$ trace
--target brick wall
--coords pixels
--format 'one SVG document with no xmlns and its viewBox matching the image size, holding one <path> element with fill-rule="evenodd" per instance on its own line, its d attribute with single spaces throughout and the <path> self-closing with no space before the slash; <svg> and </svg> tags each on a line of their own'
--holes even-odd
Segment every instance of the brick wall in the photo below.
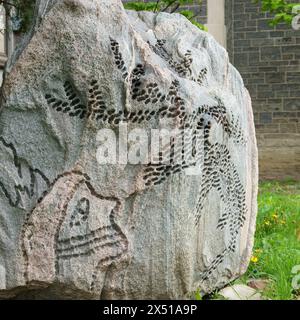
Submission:
<svg viewBox="0 0 300 320">
<path fill-rule="evenodd" d="M 250 92 L 252 98 L 256 127 L 259 150 L 260 166 L 260 178 L 273 178 L 300 177 L 300 52 L 300 31 L 296 31 L 285 25 L 279 25 L 275 28 L 268 26 L 268 15 L 261 12 L 259 6 L 254 4 L 249 0 L 226 0 L 226 22 L 228 30 L 228 49 L 232 62 L 242 75 L 246 86 Z"/>
<path fill-rule="evenodd" d="M 200 8 L 200 6 L 196 4 L 197 2 L 196 0 L 195 3 L 181 8 L 184 10 L 189 10 L 194 11 L 197 16 L 196 15 L 195 21 L 196 19 L 199 23 L 206 24 L 207 22 L 207 1 L 210 1 L 208 0 L 202 0 L 202 4 Z"/>
</svg>

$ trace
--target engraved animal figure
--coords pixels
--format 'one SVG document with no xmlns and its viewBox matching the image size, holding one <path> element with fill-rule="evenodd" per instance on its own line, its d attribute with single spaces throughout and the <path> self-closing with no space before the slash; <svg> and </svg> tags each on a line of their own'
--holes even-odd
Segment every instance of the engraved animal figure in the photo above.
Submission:
<svg viewBox="0 0 300 320">
<path fill-rule="evenodd" d="M 1 179 L 0 180 L 0 192 L 12 207 L 28 208 L 32 202 L 40 196 L 49 187 L 50 183 L 48 179 L 44 173 L 38 169 L 28 165 L 26 160 L 20 158 L 16 149 L 12 142 L 7 141 L 4 137 L 0 136 L 0 151 L 1 155 L 0 172 Z"/>
<path fill-rule="evenodd" d="M 107 278 L 107 270 L 111 268 L 118 268 L 126 263 L 127 259 L 128 243 L 126 236 L 116 221 L 116 217 L 121 213 L 121 203 L 119 199 L 112 197 L 104 197 L 97 193 L 92 186 L 88 177 L 81 172 L 73 171 L 62 175 L 56 179 L 47 193 L 32 212 L 24 226 L 22 247 L 25 267 L 24 274 L 27 284 L 37 281 L 50 284 L 59 279 L 62 284 L 67 279 L 78 287 L 89 285 L 81 289 L 85 291 L 94 291 L 100 295 Z"/>
</svg>

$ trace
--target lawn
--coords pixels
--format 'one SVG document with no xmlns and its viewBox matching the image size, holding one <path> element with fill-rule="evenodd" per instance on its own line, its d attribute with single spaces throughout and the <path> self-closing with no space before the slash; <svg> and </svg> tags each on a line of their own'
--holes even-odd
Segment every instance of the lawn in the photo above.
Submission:
<svg viewBox="0 0 300 320">
<path fill-rule="evenodd" d="M 268 279 L 270 283 L 262 293 L 264 297 L 274 300 L 286 300 L 297 299 L 300 295 L 300 290 L 296 288 L 300 286 L 300 280 L 297 287 L 296 277 L 300 279 L 300 182 L 264 182 L 260 184 L 258 200 L 258 209 L 257 225 L 253 255 L 247 273 L 237 281 L 245 283 L 251 278 Z"/>
<path fill-rule="evenodd" d="M 300 182 L 290 181 L 284 182 L 261 182 L 259 187 L 258 202 L 258 212 L 254 246 L 253 253 L 247 272 L 243 276 L 230 284 L 248 284 L 251 279 L 260 279 L 267 280 L 268 285 L 261 293 L 263 299 L 280 300 L 289 300 L 300 299 Z M 218 292 L 214 292 L 205 298 L 212 299 L 225 299 Z"/>
</svg>

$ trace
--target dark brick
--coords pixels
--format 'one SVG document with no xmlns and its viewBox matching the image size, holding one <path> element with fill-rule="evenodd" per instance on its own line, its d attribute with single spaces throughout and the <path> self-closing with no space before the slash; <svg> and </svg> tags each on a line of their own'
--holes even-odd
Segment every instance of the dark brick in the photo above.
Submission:
<svg viewBox="0 0 300 320">
<path fill-rule="evenodd" d="M 300 83 L 300 72 L 287 72 L 287 82 L 289 82 Z"/>
<path fill-rule="evenodd" d="M 251 19 L 261 19 L 265 18 L 265 14 L 261 12 L 257 12 L 259 13 L 251 13 L 250 15 Z"/>
<path fill-rule="evenodd" d="M 245 39 L 245 32 L 235 32 L 234 35 L 234 39 L 237 40 L 241 39 L 241 40 Z"/>
<path fill-rule="evenodd" d="M 258 22 L 258 29 L 261 30 L 274 30 L 274 27 L 273 27 L 269 25 L 270 19 L 259 19 Z"/>
<path fill-rule="evenodd" d="M 294 59 L 294 54 L 282 54 L 282 59 L 286 60 L 290 60 Z"/>
<path fill-rule="evenodd" d="M 296 43 L 296 39 L 293 37 L 283 37 L 275 39 L 275 45 L 290 45 Z"/>
<path fill-rule="evenodd" d="M 271 98 L 275 97 L 275 92 L 270 90 L 268 91 L 260 91 L 258 86 L 258 90 L 257 97 L 260 98 Z"/>
<path fill-rule="evenodd" d="M 297 127 L 295 123 L 290 123 L 286 124 L 280 124 L 280 132 L 283 133 L 296 133 L 297 131 Z"/>
<path fill-rule="evenodd" d="M 298 98 L 296 99 L 288 99 L 284 101 L 284 110 L 287 111 L 300 111 L 300 99 Z"/>
<path fill-rule="evenodd" d="M 282 84 L 276 84 L 272 85 L 273 89 L 273 90 L 277 91 L 275 90 L 284 90 L 286 91 L 293 90 L 297 91 L 298 89 L 300 93 L 300 84 L 290 84 L 284 83 Z"/>
<path fill-rule="evenodd" d="M 286 34 L 282 31 L 271 31 L 270 34 L 271 37 L 282 37 Z"/>
<path fill-rule="evenodd" d="M 236 66 L 244 65 L 248 65 L 249 61 L 249 58 L 248 53 L 243 53 L 239 54 L 235 54 L 234 57 L 234 62 Z"/>
<path fill-rule="evenodd" d="M 256 65 L 258 65 L 260 61 L 260 57 L 259 52 L 254 53 L 252 52 L 250 53 L 249 54 L 249 66 Z"/>
<path fill-rule="evenodd" d="M 280 83 L 285 82 L 285 73 L 281 72 L 282 73 L 277 72 L 275 73 L 266 73 L 266 83 Z"/>
<path fill-rule="evenodd" d="M 290 95 L 289 91 L 275 91 L 275 96 L 277 97 L 288 98 Z"/>
<path fill-rule="evenodd" d="M 259 121 L 261 124 L 265 124 L 272 123 L 272 113 L 268 112 L 261 112 L 259 115 Z"/>
<path fill-rule="evenodd" d="M 273 114 L 273 118 L 295 118 L 297 115 L 297 113 L 295 112 L 274 112 Z"/>
<path fill-rule="evenodd" d="M 300 45 L 290 45 L 288 46 L 283 46 L 282 49 L 282 53 L 284 54 L 288 53 L 289 54 L 300 54 Z"/>
<path fill-rule="evenodd" d="M 259 49 L 258 47 L 254 47 L 250 46 L 248 47 L 244 47 L 240 48 L 242 49 L 242 52 L 254 52 L 259 53 Z"/>
<path fill-rule="evenodd" d="M 262 47 L 261 50 L 261 60 L 264 61 L 269 61 L 280 60 L 281 58 L 281 48 L 279 47 Z"/>
<path fill-rule="evenodd" d="M 246 33 L 246 37 L 247 39 L 247 34 L 251 33 L 250 32 L 254 33 L 252 32 L 257 32 L 257 27 L 253 27 L 255 26 L 251 27 L 243 27 L 238 30 L 243 31 Z"/>
<path fill-rule="evenodd" d="M 258 12 L 258 8 L 256 7 L 246 7 L 245 10 L 245 12 L 250 13 L 257 13 Z"/>
<path fill-rule="evenodd" d="M 256 27 L 257 25 L 257 21 L 255 20 L 248 20 L 250 21 L 246 21 L 246 26 L 251 27 Z"/>
<path fill-rule="evenodd" d="M 290 65 L 290 61 L 288 60 L 283 60 L 281 61 L 277 61 L 275 62 L 277 66 L 284 70 L 287 71 L 288 71 L 288 66 Z M 278 69 L 278 71 L 281 69 L 279 68 Z M 282 67 L 283 66 L 283 69 Z"/>
<path fill-rule="evenodd" d="M 264 38 L 264 39 L 268 38 L 269 33 L 267 32 L 246 32 L 246 37 L 247 39 L 251 39 Z"/>
<path fill-rule="evenodd" d="M 269 39 L 264 38 L 260 39 L 252 39 L 251 41 L 251 45 L 255 47 L 260 47 L 258 48 L 265 46 L 270 46 L 274 45 L 274 39 Z"/>
<path fill-rule="evenodd" d="M 278 133 L 280 131 L 279 124 L 256 124 L 256 129 L 257 133 Z"/>
<path fill-rule="evenodd" d="M 259 72 L 261 73 L 268 72 L 278 72 L 278 68 L 275 66 L 269 67 L 271 66 L 265 67 L 260 66 L 259 68 Z"/>
<path fill-rule="evenodd" d="M 292 98 L 296 98 L 297 97 L 298 101 L 300 99 L 299 96 L 299 90 L 296 91 L 290 90 L 290 97 Z"/>
<path fill-rule="evenodd" d="M 282 101 L 278 102 L 273 102 L 277 100 L 278 99 L 266 99 L 268 100 L 265 106 L 261 108 L 261 111 L 282 111 Z"/>
<path fill-rule="evenodd" d="M 279 30 L 286 30 L 291 27 L 288 27 L 285 23 L 281 23 L 275 26 L 277 27 L 274 29 Z"/>
<path fill-rule="evenodd" d="M 249 47 L 250 45 L 250 40 L 243 40 L 237 39 L 239 40 L 234 40 L 234 46 L 237 47 Z"/>
<path fill-rule="evenodd" d="M 238 29 L 242 28 L 246 26 L 246 21 L 244 20 L 237 20 L 239 21 L 234 21 L 233 24 L 234 29 Z"/>
<path fill-rule="evenodd" d="M 261 78 L 250 79 L 252 78 L 248 79 L 247 83 L 250 84 L 255 84 L 260 85 L 265 83 L 265 79 L 263 78 L 263 74 Z"/>
<path fill-rule="evenodd" d="M 250 14 L 246 14 L 242 13 L 240 14 L 239 14 L 236 20 L 241 20 L 246 21 L 244 20 L 249 20 Z"/>
</svg>

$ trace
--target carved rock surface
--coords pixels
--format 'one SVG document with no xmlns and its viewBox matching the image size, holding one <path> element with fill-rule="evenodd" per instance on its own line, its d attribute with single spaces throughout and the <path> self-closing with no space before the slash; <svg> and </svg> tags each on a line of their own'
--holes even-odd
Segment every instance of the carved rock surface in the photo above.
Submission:
<svg viewBox="0 0 300 320">
<path fill-rule="evenodd" d="M 239 74 L 229 62 L 227 52 L 208 34 L 201 31 L 180 15 L 126 12 L 119 0 L 65 0 L 54 3 L 29 43 L 6 75 L 2 91 L 0 121 L 0 293 L 2 297 L 107 299 L 180 298 L 187 297 L 199 288 L 206 293 L 223 286 L 246 271 L 251 252 L 255 226 L 257 182 L 257 151 L 250 97 Z M 148 132 L 152 129 L 190 129 L 187 147 L 178 151 L 182 156 L 190 150 L 193 156 L 180 163 L 174 161 L 176 154 L 173 144 L 165 152 L 173 160 L 169 163 L 151 161 L 142 164 L 122 163 L 104 165 L 97 161 L 97 151 L 101 142 L 101 128 L 111 129 L 118 134 L 120 124 L 127 124 L 128 132 L 140 127 Z"/>
</svg>

